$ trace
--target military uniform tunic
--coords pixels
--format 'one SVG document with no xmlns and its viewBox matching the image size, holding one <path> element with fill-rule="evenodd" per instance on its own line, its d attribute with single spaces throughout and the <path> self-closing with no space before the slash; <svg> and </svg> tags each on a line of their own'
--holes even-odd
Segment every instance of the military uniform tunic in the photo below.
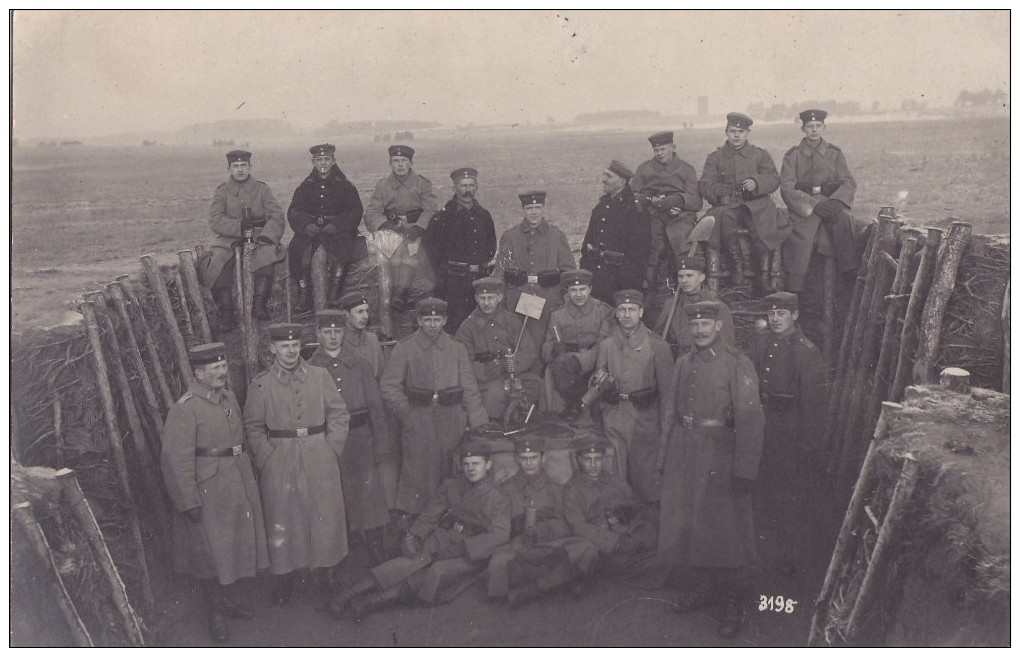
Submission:
<svg viewBox="0 0 1020 648">
<path fill-rule="evenodd" d="M 285 230 L 284 213 L 267 184 L 249 176 L 244 182 L 239 183 L 231 179 L 217 187 L 209 213 L 210 228 L 217 236 L 208 246 L 207 253 L 196 265 L 202 284 L 208 287 L 213 286 L 225 266 L 233 257 L 233 245 L 242 239 L 241 221 L 244 207 L 250 208 L 252 219 L 266 219 L 265 225 L 254 230 L 255 237 L 266 237 L 275 242 L 271 244 L 256 242 L 252 257 L 252 270 L 258 270 L 283 260 L 287 250 L 280 242 Z"/>
<path fill-rule="evenodd" d="M 666 420 L 670 425 L 660 457 L 663 467 L 658 552 L 665 567 L 681 567 L 739 568 L 748 566 L 756 556 L 751 495 L 733 493 L 732 476 L 756 480 L 762 450 L 764 421 L 758 393 L 758 382 L 751 362 L 736 349 L 718 338 L 707 348 L 695 348 L 677 361 L 665 413 Z"/>
<path fill-rule="evenodd" d="M 384 363 L 384 357 L 382 347 L 377 336 L 374 332 L 366 330 L 359 330 L 347 327 L 344 334 L 343 343 L 343 349 L 348 351 L 366 360 L 372 368 L 372 374 L 377 381 L 381 376 Z"/>
<path fill-rule="evenodd" d="M 713 244 L 718 247 L 720 237 L 724 240 L 736 232 L 727 231 L 725 223 L 733 221 L 732 212 L 736 207 L 743 206 L 749 210 L 752 228 L 758 239 L 770 250 L 776 250 L 789 235 L 790 227 L 786 213 L 779 211 L 770 196 L 779 186 L 779 174 L 771 157 L 767 151 L 749 143 L 736 150 L 726 143 L 708 155 L 699 184 L 701 195 L 713 206 L 704 214 L 717 216 L 716 227 L 713 234 Z M 750 200 L 739 193 L 739 185 L 747 178 L 753 178 L 758 185 Z M 725 199 L 733 199 L 731 204 L 723 204 Z"/>
<path fill-rule="evenodd" d="M 215 578 L 222 584 L 229 584 L 240 578 L 255 576 L 257 571 L 269 566 L 261 502 L 248 452 L 223 456 L 197 456 L 196 449 L 224 450 L 243 445 L 244 431 L 241 410 L 232 392 L 225 390 L 216 393 L 196 383 L 169 411 L 162 433 L 161 465 L 165 483 L 173 505 L 174 568 L 176 572 L 189 574 L 199 578 Z M 183 512 L 201 506 L 201 517 L 198 523 L 191 522 Z"/>
<path fill-rule="evenodd" d="M 366 258 L 368 253 L 365 237 L 359 236 L 358 230 L 363 214 L 363 207 L 358 191 L 335 163 L 324 178 L 314 169 L 296 189 L 287 213 L 287 219 L 295 234 L 289 245 L 289 262 L 292 276 L 302 275 L 302 255 L 309 246 L 324 245 L 329 254 L 342 266 Z M 314 239 L 306 234 L 308 224 L 317 224 L 320 229 L 331 224 L 337 229 L 337 233 L 330 236 L 322 232 Z"/>
<path fill-rule="evenodd" d="M 784 156 L 780 178 L 781 195 L 789 210 L 792 231 L 783 248 L 785 270 L 803 282 L 815 244 L 821 221 L 812 211 L 821 200 L 831 199 L 840 201 L 847 209 L 825 230 L 828 234 L 817 239 L 817 250 L 823 255 L 836 257 L 838 271 L 843 272 L 855 270 L 860 263 L 855 244 L 852 220 L 848 211 L 853 205 L 857 184 L 840 149 L 822 139 L 817 146 L 812 146 L 805 137 L 797 146 L 791 148 Z M 819 193 L 813 193 L 817 186 Z"/>
<path fill-rule="evenodd" d="M 719 334 L 727 344 L 736 346 L 735 330 L 731 312 L 728 306 L 720 300 L 712 290 L 703 286 L 695 295 L 686 295 L 681 291 L 674 308 L 669 330 L 662 335 L 675 351 L 674 355 L 678 357 L 687 353 L 694 345 L 693 338 L 690 333 L 690 322 L 684 311 L 684 305 L 708 301 L 716 301 L 720 302 L 719 318 L 723 322 L 723 326 Z M 665 327 L 672 303 L 671 299 L 665 310 L 663 310 L 655 327 L 655 331 L 662 331 Z"/>
<path fill-rule="evenodd" d="M 508 541 L 510 534 L 510 511 L 508 498 L 496 485 L 491 474 L 477 482 L 472 483 L 462 476 L 446 479 L 430 497 L 428 503 L 409 530 L 414 535 L 423 539 L 422 550 L 418 558 L 397 557 L 370 570 L 382 589 L 386 589 L 407 581 L 419 599 L 429 605 L 450 601 L 472 584 L 476 575 L 483 571 L 494 550 Z M 454 517 L 465 526 L 465 532 L 459 532 L 443 521 Z"/>
<path fill-rule="evenodd" d="M 563 306 L 553 311 L 542 348 L 542 358 L 549 366 L 549 375 L 557 392 L 567 401 L 578 402 L 587 388 L 587 378 L 595 368 L 599 343 L 610 335 L 615 327 L 614 311 L 611 306 L 594 298 L 590 299 L 580 308 L 567 298 Z M 575 350 L 562 353 L 554 358 L 553 353 L 557 340 L 557 331 L 561 342 L 568 344 Z"/>
<path fill-rule="evenodd" d="M 284 574 L 300 568 L 332 567 L 348 554 L 345 510 L 339 463 L 348 435 L 349 415 L 343 399 L 336 389 L 334 380 L 325 369 L 310 365 L 302 360 L 294 370 L 286 370 L 276 363 L 255 378 L 248 388 L 244 419 L 248 443 L 260 476 L 260 487 L 265 513 L 271 573 Z M 270 431 L 293 431 L 323 425 L 326 432 L 290 438 L 270 438 Z"/>
<path fill-rule="evenodd" d="M 564 511 L 566 519 L 573 533 L 589 541 L 596 546 L 601 560 L 611 567 L 624 567 L 634 559 L 617 553 L 620 538 L 627 534 L 640 541 L 650 550 L 655 547 L 657 531 L 654 515 L 643 505 L 623 478 L 603 471 L 595 480 L 579 469 L 564 486 Z"/>
<path fill-rule="evenodd" d="M 581 249 L 580 267 L 593 273 L 591 296 L 605 302 L 610 302 L 614 293 L 627 288 L 640 290 L 645 278 L 645 268 L 648 263 L 651 242 L 650 237 L 651 233 L 648 216 L 638 209 L 633 191 L 626 185 L 615 197 L 604 193 L 592 211 Z M 621 254 L 623 258 L 608 256 L 604 253 Z"/>
<path fill-rule="evenodd" d="M 641 323 L 629 336 L 619 327 L 607 338 L 600 343 L 597 369 L 605 369 L 615 379 L 615 388 L 621 394 L 629 395 L 648 389 L 654 390 L 654 395 L 650 396 L 651 404 L 639 408 L 632 400 L 622 400 L 617 404 L 603 403 L 602 409 L 606 436 L 613 445 L 619 467 L 619 474 L 624 477 L 643 501 L 650 502 L 659 500 L 659 485 L 654 474 L 662 421 L 662 407 L 667 399 L 673 364 L 673 358 L 668 344 L 658 335 L 650 331 Z"/>
<path fill-rule="evenodd" d="M 631 181 L 633 191 L 646 197 L 663 196 L 660 206 L 647 205 L 650 213 L 651 245 L 648 263 L 649 268 L 658 267 L 661 261 L 673 261 L 672 257 L 686 253 L 689 247 L 687 239 L 696 223 L 696 215 L 703 205 L 703 200 L 699 191 L 697 174 L 695 168 L 674 154 L 665 165 L 654 158 L 639 164 Z M 682 210 L 678 216 L 670 212 L 672 208 Z M 675 266 L 671 263 L 666 265 L 675 275 Z"/>
<path fill-rule="evenodd" d="M 502 367 L 501 361 L 494 358 L 495 354 L 513 351 L 519 336 L 521 341 L 515 356 L 515 376 L 522 381 L 522 386 L 533 402 L 537 404 L 541 389 L 541 379 L 536 372 L 539 368 L 538 355 L 532 336 L 521 335 L 522 316 L 508 312 L 501 302 L 491 316 L 484 313 L 477 307 L 460 326 L 455 338 L 465 346 L 484 406 L 490 419 L 501 419 L 508 405 L 508 392 L 503 388 L 507 376 L 502 370 L 493 378 L 486 378 L 487 365 L 496 361 Z"/>
<path fill-rule="evenodd" d="M 496 251 L 497 242 L 492 215 L 475 201 L 469 209 L 463 208 L 455 198 L 447 202 L 443 209 L 437 212 L 429 223 L 423 242 L 436 269 L 437 283 L 434 295 L 449 303 L 447 331 L 453 335 L 475 306 L 472 281 L 492 273 L 491 263 Z M 478 270 L 473 271 L 468 268 L 452 266 L 447 262 L 479 266 Z"/>
<path fill-rule="evenodd" d="M 434 342 L 419 330 L 396 344 L 384 369 L 380 384 L 380 392 L 388 408 L 402 423 L 402 460 L 395 507 L 412 514 L 420 513 L 444 477 L 450 474 L 453 454 L 462 439 L 466 424 L 473 428 L 488 422 L 467 352 L 463 344 L 442 331 Z M 437 393 L 453 388 L 463 388 L 461 403 L 445 405 L 434 399 L 427 405 L 416 405 L 409 401 L 407 390 L 414 389 Z"/>
<path fill-rule="evenodd" d="M 339 460 L 348 527 L 349 531 L 362 531 L 386 525 L 390 521 L 385 493 L 377 465 L 394 459 L 393 439 L 388 427 L 384 408 L 375 378 L 367 361 L 343 347 L 335 358 L 320 346 L 309 360 L 309 364 L 325 368 L 334 380 L 336 389 L 343 399 L 352 418 L 346 444 Z"/>
</svg>

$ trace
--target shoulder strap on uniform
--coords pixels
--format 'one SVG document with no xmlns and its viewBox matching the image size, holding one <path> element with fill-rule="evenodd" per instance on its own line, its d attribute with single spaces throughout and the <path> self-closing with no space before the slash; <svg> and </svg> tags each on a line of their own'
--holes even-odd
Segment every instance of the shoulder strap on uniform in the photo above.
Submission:
<svg viewBox="0 0 1020 648">
<path fill-rule="evenodd" d="M 193 396 L 192 392 L 188 391 L 186 391 L 179 399 L 176 404 L 181 404 L 191 399 Z"/>
</svg>

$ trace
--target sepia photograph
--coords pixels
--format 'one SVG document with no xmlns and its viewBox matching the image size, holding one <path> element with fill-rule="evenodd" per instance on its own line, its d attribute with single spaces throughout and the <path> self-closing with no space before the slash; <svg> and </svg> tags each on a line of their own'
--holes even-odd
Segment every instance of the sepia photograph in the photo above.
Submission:
<svg viewBox="0 0 1020 648">
<path fill-rule="evenodd" d="M 878 646 L 1010 646 L 1010 286 L 1011 10 L 549 10 L 129 9 L 9 9 L 9 303 L 10 445 L 9 641 L 11 646 Z"/>
</svg>

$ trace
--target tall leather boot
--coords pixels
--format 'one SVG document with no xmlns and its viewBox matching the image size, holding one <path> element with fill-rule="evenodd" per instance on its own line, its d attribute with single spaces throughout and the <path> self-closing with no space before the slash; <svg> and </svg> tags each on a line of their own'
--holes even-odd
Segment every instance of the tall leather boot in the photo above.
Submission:
<svg viewBox="0 0 1020 648">
<path fill-rule="evenodd" d="M 266 304 L 271 294 L 273 281 L 273 275 L 266 275 L 254 274 L 254 296 L 252 310 L 252 317 L 257 320 L 266 321 L 270 320 Z"/>
<path fill-rule="evenodd" d="M 224 614 L 222 600 L 223 595 L 221 586 L 214 579 L 202 579 L 202 585 L 205 601 L 206 613 L 208 617 L 208 627 L 210 639 L 218 643 L 224 643 L 230 640 L 229 631 Z"/>
<path fill-rule="evenodd" d="M 386 608 L 399 602 L 410 601 L 413 597 L 413 593 L 409 585 L 405 582 L 385 590 L 359 596 L 351 600 L 351 606 L 356 622 L 359 622 L 369 614 Z"/>
<path fill-rule="evenodd" d="M 739 238 L 734 236 L 728 239 L 724 243 L 725 249 L 731 263 L 731 285 L 736 286 L 741 285 L 745 283 L 744 270 L 744 258 L 742 250 L 739 243 Z"/>
<path fill-rule="evenodd" d="M 767 247 L 757 241 L 754 246 L 752 257 L 757 269 L 757 273 L 754 282 L 752 293 L 752 297 L 764 297 L 772 292 L 770 285 L 771 281 L 769 263 L 770 253 Z"/>
<path fill-rule="evenodd" d="M 349 588 L 336 588 L 328 603 L 328 611 L 335 618 L 341 618 L 343 611 L 351 601 L 357 597 L 361 597 L 376 591 L 378 587 L 378 583 L 371 574 L 367 574 Z"/>
<path fill-rule="evenodd" d="M 211 292 L 219 313 L 218 327 L 217 328 L 218 332 L 225 332 L 233 330 L 237 327 L 237 322 L 234 311 L 233 296 L 230 286 L 222 288 L 213 288 Z"/>
<path fill-rule="evenodd" d="M 327 304 L 332 307 L 333 306 L 338 305 L 342 294 L 342 290 L 346 272 L 342 270 L 339 274 L 335 274 L 330 278 L 327 296 Z"/>
<path fill-rule="evenodd" d="M 299 281 L 298 287 L 297 302 L 294 313 L 303 313 L 310 312 L 313 306 L 312 299 L 312 295 L 310 281 L 307 277 L 303 277 Z"/>
<path fill-rule="evenodd" d="M 364 535 L 369 555 L 374 564 L 378 565 L 387 560 L 385 548 L 385 538 L 386 526 L 380 526 L 365 531 Z"/>
</svg>

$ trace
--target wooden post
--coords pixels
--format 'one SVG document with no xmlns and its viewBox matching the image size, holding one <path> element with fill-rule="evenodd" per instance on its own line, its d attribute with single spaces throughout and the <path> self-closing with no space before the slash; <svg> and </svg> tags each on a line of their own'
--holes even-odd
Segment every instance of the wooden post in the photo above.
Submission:
<svg viewBox="0 0 1020 648">
<path fill-rule="evenodd" d="M 174 396 L 169 385 L 149 327 L 129 279 L 129 275 L 121 275 L 116 278 L 124 295 L 127 299 L 125 305 L 133 308 L 137 316 L 128 320 L 137 327 L 142 339 L 142 345 L 154 373 L 164 407 L 162 412 L 166 412 L 175 402 Z"/>
<path fill-rule="evenodd" d="M 831 367 L 833 363 L 833 357 L 835 345 L 835 305 L 836 275 L 835 258 L 825 256 L 823 274 L 823 297 L 822 324 L 822 354 L 827 366 Z"/>
<path fill-rule="evenodd" d="M 1011 372 L 1010 361 L 1011 354 L 1010 325 L 1010 292 L 1011 280 L 1008 280 L 1003 300 L 1002 320 L 1004 343 L 1004 357 L 1003 368 L 1002 391 L 1008 395 L 1010 392 L 1010 376 Z"/>
<path fill-rule="evenodd" d="M 719 291 L 720 279 L 730 275 L 722 270 L 719 251 L 710 245 L 706 245 L 705 251 L 708 274 L 707 284 L 710 289 L 717 294 Z"/>
<path fill-rule="evenodd" d="M 845 638 L 847 645 L 853 645 L 859 630 L 859 626 L 862 616 L 867 613 L 874 599 L 880 579 L 880 574 L 886 561 L 887 554 L 900 522 L 909 509 L 909 501 L 914 491 L 918 477 L 918 467 L 916 459 L 909 452 L 904 458 L 901 475 L 895 486 L 887 511 L 882 522 L 878 537 L 846 626 Z"/>
<path fill-rule="evenodd" d="M 64 441 L 63 430 L 62 401 L 59 393 L 54 389 L 52 406 L 53 414 L 54 436 L 55 438 L 54 443 L 57 465 L 64 465 Z"/>
<path fill-rule="evenodd" d="M 178 250 L 179 265 L 184 285 L 184 291 L 190 299 L 191 307 L 194 312 L 195 333 L 198 338 L 196 343 L 208 343 L 213 341 L 210 323 L 206 312 L 202 288 L 195 267 L 195 259 L 191 250 Z"/>
<path fill-rule="evenodd" d="M 191 378 L 191 367 L 188 359 L 187 348 L 174 314 L 167 289 L 162 277 L 159 267 L 151 255 L 143 255 L 141 259 L 144 270 L 153 291 L 156 295 L 176 353 L 178 369 L 182 390 L 186 390 Z"/>
<path fill-rule="evenodd" d="M 939 383 L 948 390 L 967 395 L 970 391 L 970 386 L 969 381 L 970 377 L 970 373 L 964 369 L 953 367 L 948 367 L 942 370 Z"/>
<path fill-rule="evenodd" d="M 827 615 L 829 604 L 849 554 L 854 537 L 854 528 L 864 509 L 865 502 L 870 493 L 870 485 L 875 467 L 878 446 L 886 436 L 893 420 L 902 410 L 902 405 L 890 402 L 883 402 L 880 416 L 854 488 L 830 561 L 821 590 L 815 602 L 808 645 L 813 646 L 819 645 L 824 632 L 823 617 Z"/>
<path fill-rule="evenodd" d="M 55 600 L 60 609 L 77 646 L 94 646 L 95 644 L 88 630 L 80 616 L 68 592 L 60 571 L 54 560 L 52 550 L 32 511 L 29 502 L 22 502 L 13 506 L 13 514 L 24 531 L 29 542 L 40 561 L 49 566 L 54 578 L 52 585 Z"/>
<path fill-rule="evenodd" d="M 889 395 L 889 400 L 897 402 L 903 399 L 904 390 L 911 375 L 916 347 L 918 321 L 925 302 L 936 262 L 945 231 L 939 228 L 928 227 L 925 242 L 914 278 L 909 299 L 904 317 L 895 371 Z"/>
<path fill-rule="evenodd" d="M 935 365 L 938 355 L 943 319 L 948 302 L 955 285 L 959 264 L 970 237 L 972 226 L 966 222 L 956 221 L 951 224 L 947 239 L 939 253 L 932 284 L 920 320 L 917 357 L 913 370 L 914 383 L 932 383 L 935 377 Z"/>
<path fill-rule="evenodd" d="M 10 452 L 15 461 L 22 463 L 23 461 L 19 426 L 18 423 L 19 418 L 12 402 L 10 422 Z"/>
<path fill-rule="evenodd" d="M 127 513 L 130 530 L 136 549 L 138 565 L 141 571 L 141 581 L 144 599 L 151 606 L 154 602 L 151 583 L 145 558 L 145 551 L 143 543 L 133 495 L 130 484 L 125 455 L 117 422 L 114 400 L 108 378 L 107 367 L 102 348 L 99 328 L 93 304 L 86 302 L 81 305 L 88 336 L 93 352 L 97 385 L 100 392 L 109 440 L 119 483 L 125 499 L 124 506 Z"/>
<path fill-rule="evenodd" d="M 187 296 L 183 284 L 183 280 L 179 265 L 171 268 L 172 280 L 179 297 L 179 302 L 181 306 L 181 311 L 184 322 L 188 340 L 190 344 L 194 344 L 195 337 L 195 331 L 187 301 Z"/>
<path fill-rule="evenodd" d="M 289 260 L 289 245 L 283 261 L 283 264 L 286 274 L 283 280 L 286 306 L 286 321 L 291 323 L 293 312 L 291 282 Z"/>
<path fill-rule="evenodd" d="M 905 306 L 908 295 L 904 294 L 910 280 L 910 270 L 917 247 L 920 231 L 913 228 L 906 228 L 907 237 L 902 244 L 890 295 L 885 298 L 885 315 L 883 331 L 876 368 L 873 374 L 871 390 L 869 395 L 863 424 L 867 427 L 873 426 L 879 415 L 881 402 L 888 399 L 891 380 L 890 370 L 895 352 L 894 345 L 899 336 L 899 317 Z"/>
<path fill-rule="evenodd" d="M 127 308 L 121 285 L 115 281 L 105 285 L 105 293 L 109 302 L 113 303 L 116 312 L 123 324 L 123 328 L 126 333 L 128 355 L 139 378 L 150 418 L 158 428 L 163 422 L 165 415 L 158 402 L 153 385 L 150 379 L 140 352 L 138 343 Z"/>
<path fill-rule="evenodd" d="M 143 626 L 131 604 L 126 589 L 106 544 L 102 532 L 72 470 L 62 469 L 56 473 L 63 495 L 67 500 L 73 514 L 83 529 L 98 563 L 103 571 L 110 586 L 112 599 L 120 614 L 130 645 L 135 646 L 144 646 Z"/>
<path fill-rule="evenodd" d="M 783 259 L 782 246 L 780 245 L 770 254 L 769 277 L 769 287 L 774 291 L 781 291 L 784 286 L 784 264 Z"/>
<path fill-rule="evenodd" d="M 328 308 L 328 291 L 330 280 L 330 274 L 328 264 L 327 253 L 323 245 L 319 245 L 311 257 L 310 264 L 311 287 L 313 300 L 313 306 L 316 313 L 324 309 Z"/>
<path fill-rule="evenodd" d="M 240 317 L 240 329 L 245 370 L 246 383 L 250 383 L 257 373 L 257 356 L 251 352 L 251 341 L 254 336 L 254 325 L 251 314 L 253 295 L 252 277 L 247 273 L 244 264 L 245 255 L 240 248 L 234 247 L 235 269 L 235 296 L 236 304 Z"/>
</svg>

